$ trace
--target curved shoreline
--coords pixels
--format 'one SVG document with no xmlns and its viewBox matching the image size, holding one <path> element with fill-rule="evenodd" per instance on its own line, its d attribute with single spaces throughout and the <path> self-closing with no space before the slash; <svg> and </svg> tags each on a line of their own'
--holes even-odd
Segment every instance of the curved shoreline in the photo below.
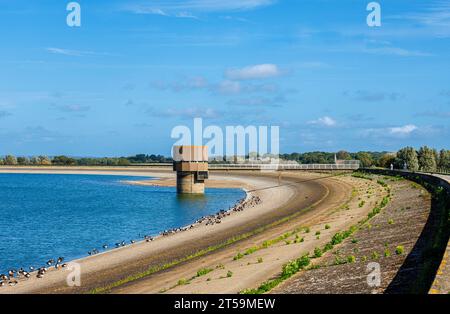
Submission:
<svg viewBox="0 0 450 314">
<path fill-rule="evenodd" d="M 221 242 L 233 235 L 248 231 L 260 224 L 257 220 L 262 215 L 271 216 L 272 212 L 280 205 L 285 205 L 296 195 L 294 187 L 277 188 L 247 193 L 247 195 L 263 195 L 263 206 L 258 205 L 244 212 L 239 212 L 227 217 L 222 224 L 214 226 L 200 226 L 182 233 L 174 234 L 168 237 L 163 237 L 151 243 L 140 242 L 120 248 L 100 253 L 100 254 L 76 260 L 82 267 L 82 287 L 73 289 L 66 286 L 65 280 L 68 273 L 64 270 L 54 271 L 49 271 L 45 278 L 39 280 L 33 277 L 26 281 L 22 281 L 16 287 L 5 287 L 1 289 L 0 293 L 37 293 L 60 292 L 85 292 L 94 287 L 98 287 L 122 278 L 124 273 L 131 274 L 148 269 L 149 265 L 154 265 L 173 260 L 176 255 L 189 255 L 212 244 Z M 258 175 L 248 174 L 214 174 L 213 176 L 226 181 L 231 177 L 254 189 L 272 187 L 278 183 L 278 179 L 270 176 Z M 139 176 L 165 177 L 173 174 L 163 171 L 142 171 Z M 122 172 L 106 171 L 89 171 L 90 174 L 127 175 Z M 77 174 L 85 174 L 85 171 L 75 171 L 71 170 L 63 171 L 58 169 L 56 173 Z M 55 173 L 50 170 L 39 169 L 39 173 Z M 154 256 L 160 256 L 156 262 Z M 136 176 L 135 171 L 131 175 Z M 21 174 L 24 170 L 19 170 Z"/>
</svg>

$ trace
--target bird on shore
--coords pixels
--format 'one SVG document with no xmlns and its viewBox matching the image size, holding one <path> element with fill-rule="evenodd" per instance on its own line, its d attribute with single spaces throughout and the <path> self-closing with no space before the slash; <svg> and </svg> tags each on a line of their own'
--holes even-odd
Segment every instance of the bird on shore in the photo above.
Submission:
<svg viewBox="0 0 450 314">
<path fill-rule="evenodd" d="M 15 279 L 13 279 L 8 282 L 9 286 L 14 286 L 18 284 L 18 281 Z"/>
<path fill-rule="evenodd" d="M 43 278 L 45 273 L 47 272 L 47 268 L 43 267 L 39 268 L 39 269 L 36 277 L 39 278 Z"/>
<path fill-rule="evenodd" d="M 48 260 L 46 264 L 49 266 L 50 266 L 55 263 L 54 259 L 49 259 L 51 260 Z"/>
</svg>

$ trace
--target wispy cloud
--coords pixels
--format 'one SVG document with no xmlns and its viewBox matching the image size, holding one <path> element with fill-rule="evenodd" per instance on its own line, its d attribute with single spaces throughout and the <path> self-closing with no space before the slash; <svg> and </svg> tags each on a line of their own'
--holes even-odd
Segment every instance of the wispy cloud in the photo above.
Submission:
<svg viewBox="0 0 450 314">
<path fill-rule="evenodd" d="M 90 110 L 91 108 L 90 106 L 84 105 L 74 104 L 70 104 L 72 105 L 54 105 L 55 108 L 59 110 L 64 112 L 75 113 L 86 112 Z"/>
<path fill-rule="evenodd" d="M 150 83 L 150 88 L 162 91 L 169 91 L 177 93 L 181 92 L 200 91 L 206 91 L 213 94 L 224 95 L 237 95 L 243 93 L 258 93 L 271 94 L 279 91 L 278 85 L 266 82 L 258 84 L 256 83 L 243 82 L 235 80 L 226 79 L 218 82 L 210 82 L 205 78 L 201 76 L 194 76 L 190 77 L 186 77 L 179 80 L 170 82 L 162 80 L 155 80 Z"/>
<path fill-rule="evenodd" d="M 230 80 L 245 80 L 262 79 L 276 77 L 281 75 L 281 72 L 277 65 L 273 64 L 261 64 L 257 65 L 254 65 L 241 68 L 228 69 L 225 74 L 226 78 Z"/>
<path fill-rule="evenodd" d="M 285 97 L 283 96 L 278 96 L 274 97 L 255 97 L 242 99 L 232 100 L 231 100 L 227 103 L 232 106 L 254 107 L 281 107 L 281 104 L 286 102 L 287 101 Z"/>
<path fill-rule="evenodd" d="M 152 115 L 169 118 L 172 117 L 176 118 L 191 119 L 198 117 L 205 118 L 217 118 L 221 116 L 220 112 L 215 109 L 211 108 L 193 107 L 185 108 L 180 109 L 176 108 L 171 108 L 160 111 L 154 109 L 150 109 L 146 112 Z"/>
<path fill-rule="evenodd" d="M 444 0 L 442 1 L 430 1 L 427 3 L 428 7 L 421 12 L 411 12 L 397 15 L 387 16 L 387 19 L 406 20 L 412 21 L 419 25 L 428 32 L 428 33 L 437 37 L 450 37 L 450 3 Z"/>
<path fill-rule="evenodd" d="M 386 92 L 372 91 L 362 90 L 358 90 L 354 92 L 345 91 L 343 95 L 348 96 L 358 101 L 371 102 L 378 102 L 387 100 L 391 101 L 395 101 L 401 98 L 402 96 L 401 94 L 393 92 Z"/>
<path fill-rule="evenodd" d="M 403 139 L 412 137 L 413 135 L 417 136 L 421 135 L 422 136 L 430 133 L 434 128 L 420 128 L 413 124 L 407 124 L 402 126 L 377 127 L 373 128 L 364 128 L 357 132 L 364 138 L 369 138 L 377 140 L 382 139 L 380 138 L 387 139 Z"/>
<path fill-rule="evenodd" d="M 372 54 L 385 55 L 392 55 L 404 57 L 426 57 L 435 56 L 431 53 L 415 50 L 410 50 L 402 48 L 396 47 L 380 47 L 378 48 L 363 48 L 362 51 L 366 53 Z"/>
<path fill-rule="evenodd" d="M 50 53 L 68 56 L 74 56 L 78 57 L 87 56 L 95 56 L 95 55 L 99 56 L 103 56 L 112 55 L 108 53 L 97 52 L 91 51 L 86 51 L 67 49 L 63 48 L 50 47 L 45 49 Z"/>
<path fill-rule="evenodd" d="M 327 127 L 335 127 L 337 124 L 336 120 L 328 116 L 323 116 L 325 117 L 321 117 L 315 120 L 309 121 L 308 124 L 313 125 L 317 125 Z"/>
<path fill-rule="evenodd" d="M 446 119 L 450 118 L 450 111 L 426 111 L 415 114 L 415 116 L 420 117 L 428 117 L 435 118 Z"/>
<path fill-rule="evenodd" d="M 398 135 L 403 136 L 409 135 L 413 132 L 417 130 L 418 128 L 417 126 L 412 124 L 408 124 L 408 125 L 397 127 L 392 127 L 388 129 L 390 134 L 394 135 Z"/>
<path fill-rule="evenodd" d="M 182 13 L 201 12 L 199 13 L 218 12 L 241 11 L 250 10 L 274 4 L 277 0 L 199 0 L 189 0 L 185 1 L 181 0 L 175 0 L 169 1 L 157 0 L 149 2 L 147 1 L 143 1 L 128 5 L 123 8 L 126 10 L 138 14 L 154 14 L 172 16 Z"/>
<path fill-rule="evenodd" d="M 150 83 L 150 87 L 160 90 L 170 90 L 174 92 L 178 92 L 187 91 L 191 90 L 204 89 L 209 87 L 209 83 L 204 77 L 200 76 L 194 76 L 190 77 L 184 78 L 176 82 L 166 82 L 162 80 L 157 80 Z"/>
</svg>

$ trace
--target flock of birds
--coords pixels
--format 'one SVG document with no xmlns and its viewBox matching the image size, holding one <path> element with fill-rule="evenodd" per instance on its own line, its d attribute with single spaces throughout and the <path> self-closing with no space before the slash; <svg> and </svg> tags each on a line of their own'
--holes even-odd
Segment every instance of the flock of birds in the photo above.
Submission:
<svg viewBox="0 0 450 314">
<path fill-rule="evenodd" d="M 46 266 L 44 266 L 37 268 L 30 266 L 28 271 L 22 268 L 18 269 L 19 270 L 13 269 L 9 270 L 7 274 L 0 274 L 0 287 L 3 287 L 7 285 L 11 286 L 15 286 L 19 283 L 19 279 L 27 279 L 31 278 L 33 272 L 36 272 L 36 278 L 43 278 L 46 273 L 50 267 L 54 267 L 56 269 L 68 267 L 66 263 L 63 263 L 64 259 L 63 257 L 60 257 L 55 260 L 51 259 L 46 262 Z"/>
<path fill-rule="evenodd" d="M 192 229 L 197 225 L 205 224 L 207 226 L 209 225 L 220 224 L 225 217 L 230 216 L 232 212 L 241 212 L 247 209 L 255 206 L 261 204 L 261 199 L 257 196 L 253 196 L 250 198 L 241 200 L 232 207 L 227 210 L 222 210 L 215 214 L 203 217 L 199 219 L 193 224 L 189 226 L 170 229 L 162 231 L 160 235 L 164 237 L 167 236 Z M 56 259 L 51 259 L 46 262 L 44 266 L 37 268 L 30 266 L 28 271 L 22 268 L 9 270 L 7 274 L 0 274 L 0 287 L 9 286 L 16 286 L 19 282 L 19 280 L 25 280 L 31 278 L 33 274 L 35 277 L 40 279 L 43 278 L 50 268 L 54 267 L 54 269 L 66 268 L 68 264 L 64 263 L 64 257 L 60 257 Z M 128 243 L 125 241 L 115 243 L 115 248 L 125 247 Z M 154 240 L 153 236 L 147 235 L 142 236 L 145 242 L 150 242 Z M 87 252 L 89 256 L 95 255 L 101 252 L 96 248 Z M 106 243 L 102 247 L 104 251 L 110 247 Z M 136 240 L 130 240 L 128 244 L 134 244 Z"/>
</svg>

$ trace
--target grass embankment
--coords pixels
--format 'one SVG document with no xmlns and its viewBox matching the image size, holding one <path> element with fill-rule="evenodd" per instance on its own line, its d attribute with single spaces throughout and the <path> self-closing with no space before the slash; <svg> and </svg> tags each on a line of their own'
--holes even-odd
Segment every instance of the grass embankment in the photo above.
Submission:
<svg viewBox="0 0 450 314">
<path fill-rule="evenodd" d="M 365 225 L 371 219 L 381 212 L 382 209 L 386 207 L 389 202 L 391 194 L 390 188 L 388 184 L 381 180 L 378 180 L 377 183 L 384 187 L 389 195 L 384 197 L 380 203 L 371 210 L 366 218 L 360 221 L 356 225 L 352 226 L 347 230 L 336 233 L 332 238 L 330 242 L 326 243 L 323 247 L 324 248 L 316 247 L 312 255 L 308 252 L 297 259 L 289 262 L 282 267 L 281 273 L 277 278 L 271 279 L 263 283 L 257 289 L 248 289 L 241 291 L 241 294 L 262 294 L 268 292 L 283 282 L 302 270 L 306 269 L 309 265 L 310 269 L 321 267 L 320 266 L 311 264 L 312 260 L 322 257 L 327 252 L 331 250 L 336 246 L 340 244 Z M 335 263 L 336 265 L 340 264 L 351 263 L 355 261 L 355 256 L 350 256 L 346 259 L 336 258 Z M 363 173 L 357 172 L 351 175 L 357 178 L 372 180 L 372 178 Z M 291 234 L 296 234 L 295 229 Z"/>
</svg>

